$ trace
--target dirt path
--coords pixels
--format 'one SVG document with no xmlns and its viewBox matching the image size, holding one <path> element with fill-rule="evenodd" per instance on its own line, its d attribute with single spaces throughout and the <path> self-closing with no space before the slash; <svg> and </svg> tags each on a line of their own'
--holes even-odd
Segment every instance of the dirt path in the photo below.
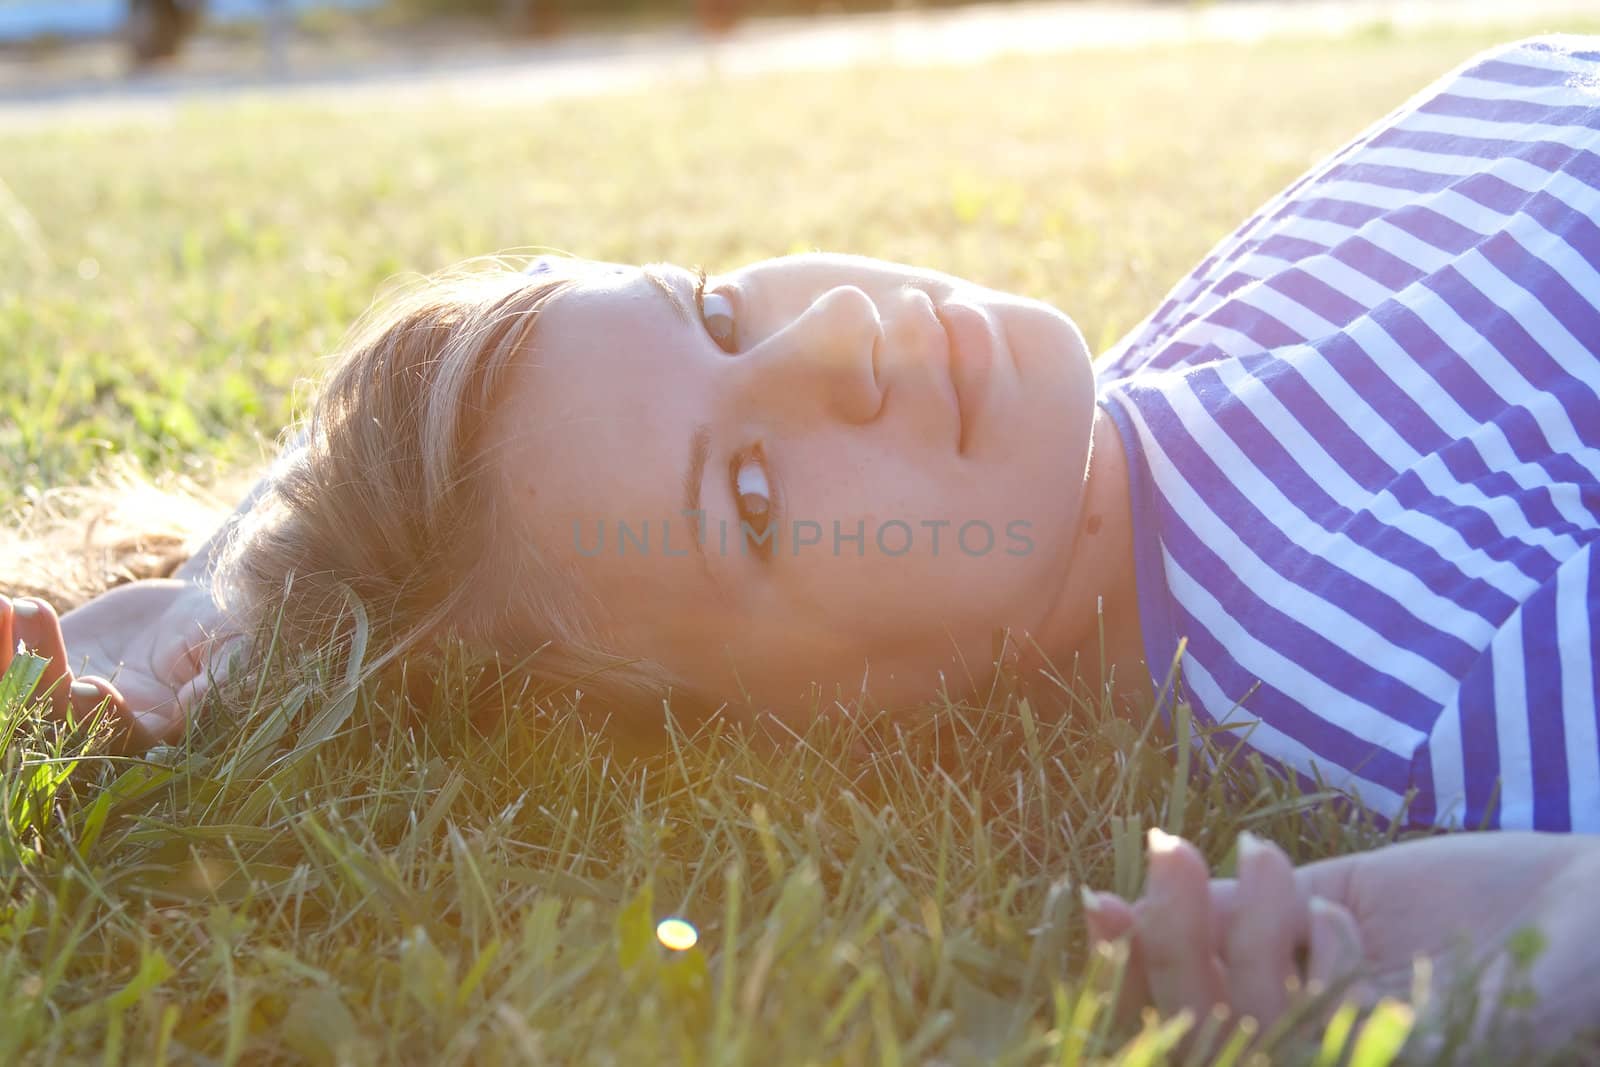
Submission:
<svg viewBox="0 0 1600 1067">
<path fill-rule="evenodd" d="M 1433 25 L 1489 26 L 1543 21 L 1550 32 L 1595 25 L 1600 9 L 1598 0 L 1219 0 L 1207 3 L 1112 3 L 1044 2 L 803 19 L 750 20 L 724 39 L 708 40 L 684 27 L 614 34 L 576 34 L 548 43 L 505 43 L 466 33 L 421 47 L 393 42 L 298 39 L 274 63 L 262 44 L 245 39 L 201 38 L 175 70 L 130 79 L 119 74 L 120 54 L 111 43 L 76 47 L 56 57 L 0 63 L 0 128 L 102 121 L 165 120 L 186 103 L 235 97 L 309 99 L 322 106 L 386 110 L 428 102 L 453 106 L 521 105 L 532 99 L 632 90 L 687 79 L 876 64 L 930 65 L 980 62 L 1001 54 L 1038 53 L 1210 40 L 1248 41 L 1277 35 L 1342 34 L 1381 24 L 1401 29 Z"/>
</svg>

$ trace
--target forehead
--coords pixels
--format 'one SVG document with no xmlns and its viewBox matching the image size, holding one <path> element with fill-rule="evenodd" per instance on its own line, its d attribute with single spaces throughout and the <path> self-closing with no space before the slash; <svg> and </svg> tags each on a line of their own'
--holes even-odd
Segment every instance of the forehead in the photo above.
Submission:
<svg viewBox="0 0 1600 1067">
<path fill-rule="evenodd" d="M 526 539 L 528 551 L 575 570 L 591 594 L 597 611 L 652 588 L 673 600 L 694 596 L 698 582 L 688 560 L 660 553 L 661 539 L 671 536 L 674 553 L 689 545 L 687 520 L 681 517 L 683 480 L 695 427 L 705 418 L 706 396 L 693 375 L 689 332 L 658 283 L 638 268 L 590 273 L 545 305 L 502 389 L 488 439 L 511 534 Z M 648 539 L 651 551 L 618 558 L 613 545 L 623 528 Z M 608 552 L 591 553 L 597 533 L 606 538 Z M 679 523 L 668 534 L 663 523 Z"/>
<path fill-rule="evenodd" d="M 762 260 L 739 268 L 730 274 L 741 280 L 760 283 L 763 287 L 774 286 L 786 292 L 793 286 L 796 294 L 805 295 L 811 288 L 853 283 L 874 292 L 906 286 L 920 287 L 938 292 L 966 284 L 954 277 L 935 270 L 861 256 L 839 253 L 808 252 Z"/>
<path fill-rule="evenodd" d="M 684 392 L 674 384 L 675 344 L 682 344 L 675 316 L 658 288 L 636 270 L 629 275 L 604 272 L 584 278 L 545 304 L 504 386 L 492 431 L 504 456 L 507 480 L 527 496 L 537 496 L 546 512 L 590 514 L 601 501 L 632 495 L 618 492 L 648 482 L 659 455 L 637 454 L 638 445 L 665 437 L 683 413 L 678 403 L 651 403 L 653 396 L 676 402 Z M 593 477 L 602 469 L 622 474 L 622 484 Z"/>
</svg>

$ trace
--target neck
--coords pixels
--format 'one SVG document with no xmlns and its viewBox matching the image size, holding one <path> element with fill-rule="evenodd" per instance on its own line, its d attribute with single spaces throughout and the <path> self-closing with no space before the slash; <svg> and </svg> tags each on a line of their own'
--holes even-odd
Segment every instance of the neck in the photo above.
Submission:
<svg viewBox="0 0 1600 1067">
<path fill-rule="evenodd" d="M 1126 454 L 1114 423 L 1104 410 L 1097 406 L 1077 532 L 1071 544 L 1062 589 L 1044 624 L 1036 633 L 1040 650 L 1067 683 L 1089 684 L 1098 693 L 1111 689 L 1117 710 L 1143 715 L 1155 699 L 1150 674 L 1146 667 L 1138 607 L 1133 554 L 1133 533 Z"/>
</svg>

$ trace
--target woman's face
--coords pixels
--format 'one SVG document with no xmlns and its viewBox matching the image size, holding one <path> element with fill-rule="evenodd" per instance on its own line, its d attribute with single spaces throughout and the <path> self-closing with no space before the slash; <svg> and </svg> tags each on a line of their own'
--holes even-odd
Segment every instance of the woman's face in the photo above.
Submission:
<svg viewBox="0 0 1600 1067">
<path fill-rule="evenodd" d="M 817 682 L 827 698 L 870 695 L 890 703 L 971 692 L 992 676 L 995 632 L 1035 633 L 1055 604 L 1075 536 L 1093 421 L 1094 386 L 1088 351 L 1074 322 L 1048 305 L 972 285 L 940 273 L 849 256 L 812 254 L 768 260 L 710 279 L 698 300 L 695 275 L 674 266 L 620 269 L 598 264 L 545 307 L 496 415 L 491 445 L 515 532 L 548 561 L 576 571 L 583 600 L 610 649 L 652 660 L 698 691 L 779 711 L 804 705 Z"/>
</svg>

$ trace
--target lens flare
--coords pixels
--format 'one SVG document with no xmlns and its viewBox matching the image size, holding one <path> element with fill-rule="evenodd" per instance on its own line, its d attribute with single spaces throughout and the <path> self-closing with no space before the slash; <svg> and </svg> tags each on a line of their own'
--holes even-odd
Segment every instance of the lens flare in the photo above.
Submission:
<svg viewBox="0 0 1600 1067">
<path fill-rule="evenodd" d="M 669 918 L 660 922 L 656 929 L 657 940 L 667 948 L 676 951 L 684 951 L 693 947 L 698 942 L 698 933 L 691 924 L 681 919 Z"/>
</svg>

